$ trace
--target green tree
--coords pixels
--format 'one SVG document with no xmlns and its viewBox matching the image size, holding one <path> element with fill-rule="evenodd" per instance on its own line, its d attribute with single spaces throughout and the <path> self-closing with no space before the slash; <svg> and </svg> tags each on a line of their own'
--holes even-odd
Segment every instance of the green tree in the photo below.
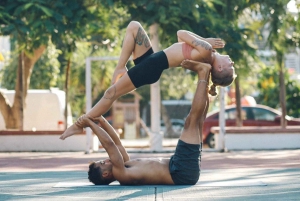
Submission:
<svg viewBox="0 0 300 201">
<path fill-rule="evenodd" d="M 23 115 L 23 104 L 30 82 L 31 73 L 34 65 L 44 52 L 49 41 L 56 45 L 61 44 L 60 48 L 69 61 L 68 64 L 70 64 L 71 53 L 76 49 L 76 41 L 90 38 L 92 33 L 99 34 L 103 40 L 111 35 L 110 29 L 101 26 L 106 25 L 110 22 L 101 20 L 108 17 L 104 14 L 107 9 L 97 9 L 102 5 L 101 1 L 94 0 L 80 1 L 82 0 L 67 1 L 51 0 L 47 1 L 31 0 L 17 0 L 12 2 L 7 0 L 2 0 L 0 4 L 1 17 L 0 22 L 1 26 L 0 30 L 0 34 L 5 35 L 9 35 L 17 41 L 17 48 L 19 55 L 18 71 L 15 88 L 15 100 L 11 107 L 0 92 L 0 106 L 7 128 L 17 128 L 22 129 Z M 103 12 L 100 15 L 99 11 Z"/>
<path fill-rule="evenodd" d="M 59 70 L 60 64 L 57 59 L 59 52 L 52 43 L 46 47 L 45 53 L 44 53 L 34 66 L 30 82 L 29 89 L 48 89 L 51 87 L 57 87 L 59 78 Z M 12 52 L 12 57 L 8 63 L 1 71 L 1 73 L 4 79 L 1 80 L 1 86 L 7 89 L 11 90 L 15 89 L 16 79 L 16 73 L 18 65 L 18 54 Z"/>
<path fill-rule="evenodd" d="M 278 103 L 280 92 L 280 88 L 278 87 L 279 79 L 279 73 L 276 68 L 268 67 L 263 67 L 259 73 L 259 80 L 257 86 L 259 90 L 259 94 L 257 98 L 257 102 L 261 104 L 267 105 L 274 108 L 281 108 L 279 101 Z M 300 85 L 297 81 L 290 78 L 289 74 L 288 74 L 285 69 L 284 73 L 285 77 L 285 89 L 287 93 L 286 100 L 286 104 L 287 114 L 294 117 L 300 117 L 300 104 L 299 100 L 300 94 Z"/>
<path fill-rule="evenodd" d="M 299 42 L 299 24 L 297 20 L 296 16 L 289 12 L 288 13 L 287 6 L 289 0 L 284 0 L 274 1 L 268 0 L 270 1 L 265 1 L 260 5 L 259 10 L 263 17 L 262 23 L 269 32 L 267 40 L 267 44 L 272 51 L 273 49 L 276 53 L 275 60 L 276 61 L 275 66 L 279 74 L 279 81 L 280 95 L 279 99 L 282 110 L 281 124 L 284 129 L 286 126 L 286 121 L 285 117 L 287 113 L 287 107 L 286 103 L 287 99 L 286 95 L 284 65 L 284 56 L 289 50 L 294 49 Z"/>
</svg>

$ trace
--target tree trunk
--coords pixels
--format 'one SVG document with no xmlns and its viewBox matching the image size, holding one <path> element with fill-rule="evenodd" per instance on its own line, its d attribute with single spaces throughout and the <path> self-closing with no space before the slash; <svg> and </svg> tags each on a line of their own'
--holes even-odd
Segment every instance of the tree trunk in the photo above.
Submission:
<svg viewBox="0 0 300 201">
<path fill-rule="evenodd" d="M 243 124 L 241 116 L 241 98 L 240 91 L 239 80 L 238 76 L 235 80 L 235 84 L 236 100 L 236 125 L 237 127 L 241 127 Z"/>
<path fill-rule="evenodd" d="M 17 72 L 17 79 L 18 81 L 16 87 L 15 99 L 14 100 L 16 106 L 16 110 L 14 110 L 14 113 L 16 113 L 17 117 L 16 119 L 17 125 L 16 125 L 19 130 L 23 130 L 24 111 L 25 105 L 25 95 L 24 91 L 25 87 L 25 63 L 24 65 L 25 59 L 24 52 L 22 51 L 19 55 L 18 67 Z"/>
<path fill-rule="evenodd" d="M 45 46 L 41 46 L 33 51 L 33 55 L 29 55 L 24 52 L 20 53 L 18 68 L 15 91 L 14 102 L 11 108 L 9 102 L 4 95 L 0 92 L 0 109 L 4 119 L 7 129 L 16 129 L 22 127 L 23 121 L 22 116 L 18 113 L 24 108 L 24 104 L 27 94 L 27 89 L 29 88 L 30 80 L 31 73 L 35 63 L 40 58 L 44 51 L 46 47 Z"/>
<path fill-rule="evenodd" d="M 65 109 L 64 113 L 65 119 L 65 124 L 64 122 L 65 129 L 67 129 L 67 125 L 68 109 L 68 85 L 69 81 L 70 65 L 70 60 L 71 62 L 70 56 L 67 63 L 66 73 L 65 88 Z"/>
<path fill-rule="evenodd" d="M 282 112 L 281 121 L 281 126 L 282 128 L 286 128 L 287 123 L 285 117 L 287 113 L 286 110 L 286 93 L 285 84 L 283 68 L 283 55 L 279 53 L 277 53 L 277 59 L 279 67 L 279 71 L 280 95 L 280 103 Z"/>
<path fill-rule="evenodd" d="M 17 129 L 17 125 L 15 117 L 15 115 L 13 115 L 12 107 L 10 105 L 9 101 L 0 90 L 0 110 L 2 114 L 6 127 L 7 128 L 13 129 Z"/>
</svg>

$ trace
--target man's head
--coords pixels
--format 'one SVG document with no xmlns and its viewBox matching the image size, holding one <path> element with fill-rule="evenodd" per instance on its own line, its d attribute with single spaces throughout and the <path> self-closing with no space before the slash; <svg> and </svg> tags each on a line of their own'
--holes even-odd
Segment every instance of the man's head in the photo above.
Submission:
<svg viewBox="0 0 300 201">
<path fill-rule="evenodd" d="M 89 167 L 88 176 L 89 181 L 95 184 L 96 185 L 107 185 L 113 181 L 115 180 L 112 173 L 112 164 L 110 160 L 109 159 L 105 159 L 107 160 L 98 161 L 90 163 Z"/>
<path fill-rule="evenodd" d="M 228 55 L 222 55 L 218 53 L 215 54 L 215 59 L 212 66 L 211 77 L 212 75 L 212 81 L 215 85 L 220 86 L 229 86 L 234 80 L 236 76 L 235 73 L 234 66 L 233 68 L 234 63 L 230 58 Z"/>
</svg>

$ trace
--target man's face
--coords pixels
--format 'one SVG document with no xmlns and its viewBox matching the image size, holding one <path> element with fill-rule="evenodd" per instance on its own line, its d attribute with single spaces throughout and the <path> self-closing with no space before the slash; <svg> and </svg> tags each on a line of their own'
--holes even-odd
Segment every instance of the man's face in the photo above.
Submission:
<svg viewBox="0 0 300 201">
<path fill-rule="evenodd" d="M 106 159 L 104 160 L 100 160 L 96 162 L 95 161 L 96 167 L 101 167 L 99 168 L 103 171 L 107 170 L 105 171 L 111 171 L 112 169 L 112 164 L 110 160 L 111 159 Z"/>
</svg>

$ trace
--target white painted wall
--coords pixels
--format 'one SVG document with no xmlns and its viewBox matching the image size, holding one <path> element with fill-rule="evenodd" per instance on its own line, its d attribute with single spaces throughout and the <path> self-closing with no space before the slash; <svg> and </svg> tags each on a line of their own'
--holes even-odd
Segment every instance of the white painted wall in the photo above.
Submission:
<svg viewBox="0 0 300 201">
<path fill-rule="evenodd" d="M 60 135 L 0 135 L 0 152 L 9 152 L 30 151 L 28 152 L 35 151 L 53 151 L 57 152 L 62 151 L 84 151 L 86 147 L 86 136 L 82 134 L 83 135 L 75 135 L 64 140 L 59 139 Z"/>
<path fill-rule="evenodd" d="M 225 138 L 225 146 L 227 150 L 257 150 L 280 149 L 299 149 L 300 147 L 300 130 L 299 133 L 258 133 L 260 134 L 255 133 L 239 134 L 234 134 L 226 133 Z"/>
</svg>

